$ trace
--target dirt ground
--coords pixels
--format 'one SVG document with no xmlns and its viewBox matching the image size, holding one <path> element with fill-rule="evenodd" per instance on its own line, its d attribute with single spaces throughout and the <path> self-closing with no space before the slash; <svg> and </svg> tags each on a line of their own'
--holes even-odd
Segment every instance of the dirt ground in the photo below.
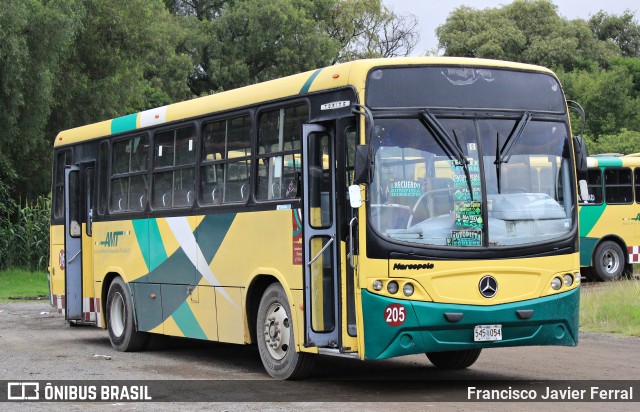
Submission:
<svg viewBox="0 0 640 412">
<path fill-rule="evenodd" d="M 554 347 L 500 348 L 483 351 L 479 359 L 471 368 L 461 371 L 437 371 L 423 354 L 382 361 L 370 362 L 322 356 L 318 358 L 316 371 L 307 382 L 273 382 L 264 371 L 255 346 L 230 345 L 173 338 L 156 338 L 147 351 L 135 353 L 116 352 L 111 348 L 106 330 L 81 326 L 72 327 L 45 301 L 0 303 L 0 380 L 64 380 L 87 381 L 122 380 L 198 380 L 245 381 L 248 394 L 253 390 L 261 398 L 251 402 L 237 402 L 222 395 L 218 403 L 122 403 L 64 404 L 66 410 L 174 410 L 178 408 L 190 410 L 220 410 L 281 411 L 285 410 L 330 411 L 336 410 L 385 411 L 398 409 L 396 403 L 382 402 L 403 383 L 432 382 L 434 386 L 422 403 L 411 397 L 401 408 L 407 410 L 445 409 L 450 410 L 539 410 L 544 403 L 495 403 L 441 402 L 454 395 L 442 381 L 475 380 L 480 383 L 488 381 L 595 380 L 640 380 L 640 338 L 628 338 L 605 334 L 581 333 L 579 347 Z M 634 410 L 639 404 L 621 403 L 555 403 L 553 410 L 573 410 L 578 407 L 584 410 Z M 9 410 L 40 410 L 59 409 L 63 404 L 24 403 L 5 403 Z M 354 403 L 316 402 L 312 400 L 331 400 L 333 396 L 344 400 L 345 392 L 354 394 Z M 289 396 L 301 391 L 310 393 L 309 399 L 301 399 Z M 362 380 L 372 383 L 363 389 Z M 213 386 L 219 390 L 225 391 L 225 386 Z M 634 394 L 634 399 L 640 399 L 640 393 Z"/>
</svg>

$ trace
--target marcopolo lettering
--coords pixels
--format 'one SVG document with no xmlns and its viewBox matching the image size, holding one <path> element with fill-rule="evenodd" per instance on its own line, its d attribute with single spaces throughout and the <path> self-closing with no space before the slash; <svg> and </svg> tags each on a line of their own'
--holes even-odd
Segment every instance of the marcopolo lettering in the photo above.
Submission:
<svg viewBox="0 0 640 412">
<path fill-rule="evenodd" d="M 419 264 L 409 264 L 395 263 L 393 267 L 393 270 L 414 270 L 433 269 L 435 264 L 431 263 Z"/>
</svg>

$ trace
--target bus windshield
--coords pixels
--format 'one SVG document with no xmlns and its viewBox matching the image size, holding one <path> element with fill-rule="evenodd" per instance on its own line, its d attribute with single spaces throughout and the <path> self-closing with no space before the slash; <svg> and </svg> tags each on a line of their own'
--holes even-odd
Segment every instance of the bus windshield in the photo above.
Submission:
<svg viewBox="0 0 640 412">
<path fill-rule="evenodd" d="M 471 118 L 433 116 L 427 121 L 423 115 L 418 118 L 391 118 L 377 119 L 373 138 L 374 164 L 370 210 L 372 226 L 381 235 L 395 241 L 449 247 L 480 247 L 531 244 L 556 239 L 567 235 L 573 227 L 574 203 L 571 186 L 570 149 L 566 123 L 561 121 L 539 120 L 525 112 L 512 118 L 486 116 Z"/>
</svg>

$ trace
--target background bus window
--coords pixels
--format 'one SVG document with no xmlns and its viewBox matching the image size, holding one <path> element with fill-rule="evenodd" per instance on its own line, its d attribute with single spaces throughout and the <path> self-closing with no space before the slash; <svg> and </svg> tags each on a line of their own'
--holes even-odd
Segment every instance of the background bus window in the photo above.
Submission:
<svg viewBox="0 0 640 412">
<path fill-rule="evenodd" d="M 153 197 L 153 208 L 190 207 L 195 197 L 194 187 L 195 183 L 195 172 L 194 174 L 196 148 L 195 144 L 196 136 L 196 130 L 194 126 L 190 126 L 158 133 L 155 137 L 154 152 Z"/>
<path fill-rule="evenodd" d="M 635 170 L 634 168 L 634 174 L 635 194 L 635 199 L 636 203 L 640 203 L 640 168 L 636 168 Z"/>
<path fill-rule="evenodd" d="M 302 125 L 308 121 L 308 109 L 306 104 L 265 112 L 260 115 L 259 124 L 258 150 L 259 150 L 257 184 L 257 200 L 275 200 L 293 198 L 299 198 L 298 189 L 299 185 L 301 162 L 301 141 Z"/>
<path fill-rule="evenodd" d="M 589 169 L 587 173 L 587 183 L 588 187 L 589 199 L 585 204 L 602 204 L 603 198 L 602 171 L 599 169 Z"/>
<path fill-rule="evenodd" d="M 146 208 L 148 183 L 147 179 L 148 161 L 149 151 L 148 138 L 145 134 L 124 140 L 113 142 L 110 208 L 111 212 L 140 211 Z"/>
<path fill-rule="evenodd" d="M 206 124 L 203 130 L 202 171 L 200 190 L 201 202 L 206 205 L 243 202 L 248 199 L 249 189 L 249 180 L 251 165 L 251 120 L 249 115 L 232 119 L 218 121 Z"/>
<path fill-rule="evenodd" d="M 605 177 L 605 199 L 608 204 L 628 204 L 633 202 L 633 191 L 631 169 L 627 168 L 621 168 L 619 169 L 605 169 L 604 175 Z"/>
</svg>

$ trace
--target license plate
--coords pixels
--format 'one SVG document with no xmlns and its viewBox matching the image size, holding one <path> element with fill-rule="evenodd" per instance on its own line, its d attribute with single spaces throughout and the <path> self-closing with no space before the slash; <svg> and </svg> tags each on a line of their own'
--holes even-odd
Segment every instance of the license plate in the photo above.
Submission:
<svg viewBox="0 0 640 412">
<path fill-rule="evenodd" d="M 474 328 L 474 341 L 497 341 L 502 340 L 502 325 L 476 325 Z"/>
</svg>

